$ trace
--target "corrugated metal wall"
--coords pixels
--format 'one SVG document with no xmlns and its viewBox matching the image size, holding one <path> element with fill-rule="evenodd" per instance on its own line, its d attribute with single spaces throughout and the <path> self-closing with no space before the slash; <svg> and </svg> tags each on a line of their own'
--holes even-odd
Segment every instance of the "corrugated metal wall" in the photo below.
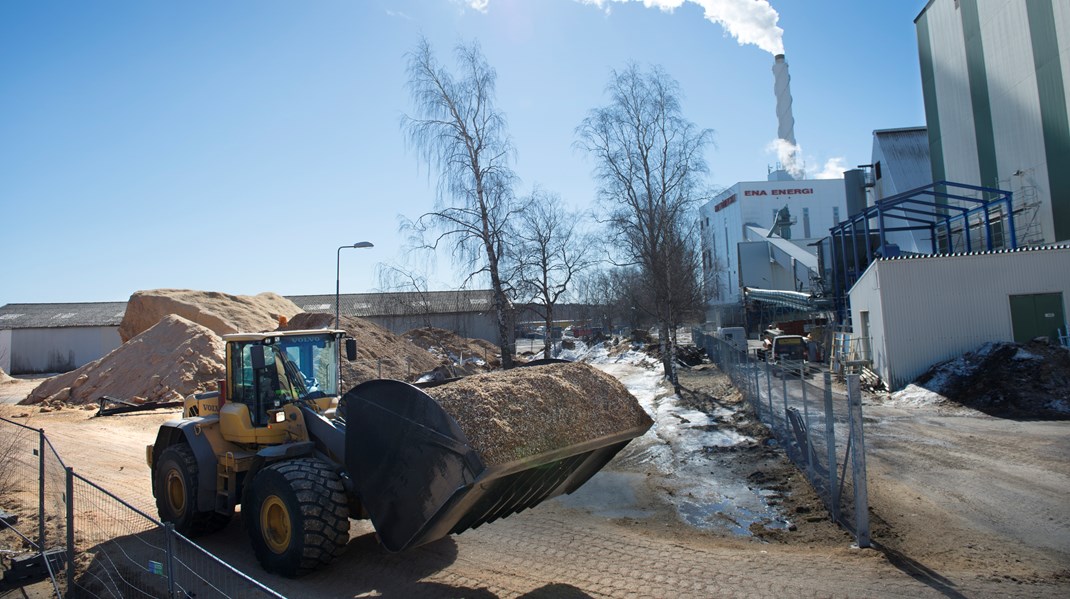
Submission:
<svg viewBox="0 0 1070 599">
<path fill-rule="evenodd" d="M 1049 30 L 1057 32 L 1058 59 L 1062 85 L 1056 85 L 1057 76 L 1038 79 L 1036 26 L 1030 23 L 1030 4 L 1019 0 L 934 0 L 917 19 L 923 88 L 934 90 L 926 99 L 931 141 L 938 140 L 931 148 L 934 176 L 948 180 L 1004 189 L 1015 193 L 1015 208 L 1026 208 L 1017 221 L 1019 241 L 1027 246 L 1066 240 L 1067 236 L 1057 232 L 1057 219 L 1065 225 L 1068 201 L 1052 191 L 1053 180 L 1048 163 L 1069 145 L 1070 134 L 1062 125 L 1052 128 L 1070 109 L 1070 95 L 1061 90 L 1070 80 L 1070 12 L 1070 1 L 1051 2 Z M 1054 98 L 1063 98 L 1058 107 L 1051 106 Z M 1041 90 L 1048 90 L 1042 99 Z"/>
<path fill-rule="evenodd" d="M 1063 292 L 1064 314 L 1070 313 L 1070 248 L 962 256 L 951 256 L 875 262 L 866 275 L 850 292 L 854 333 L 858 334 L 859 312 L 869 307 L 874 359 L 887 364 L 880 373 L 893 389 L 903 387 L 935 363 L 961 355 L 989 341 L 1013 341 L 1009 295 Z"/>
<path fill-rule="evenodd" d="M 121 345 L 117 327 L 69 327 L 65 328 L 32 328 L 11 330 L 10 353 L 11 374 L 22 374 L 67 372 L 102 357 Z"/>
<path fill-rule="evenodd" d="M 491 313 L 478 314 L 473 312 L 464 314 L 440 314 L 393 316 L 373 316 L 365 319 L 396 334 L 402 334 L 413 329 L 425 327 L 429 325 L 436 328 L 451 330 L 464 337 L 486 340 L 498 345 L 498 332 L 495 315 Z"/>
<path fill-rule="evenodd" d="M 0 329 L 0 368 L 5 372 L 10 374 L 11 370 L 10 360 L 11 352 L 11 335 L 12 331 L 9 329 Z"/>
</svg>

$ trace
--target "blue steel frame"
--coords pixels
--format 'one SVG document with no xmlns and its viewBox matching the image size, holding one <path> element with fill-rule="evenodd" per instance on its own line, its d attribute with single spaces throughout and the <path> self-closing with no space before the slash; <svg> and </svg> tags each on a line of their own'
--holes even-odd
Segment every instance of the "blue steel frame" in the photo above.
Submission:
<svg viewBox="0 0 1070 599">
<path fill-rule="evenodd" d="M 851 238 L 851 266 L 856 266 L 859 256 L 857 244 L 861 227 L 866 240 L 866 267 L 874 260 L 871 221 L 876 221 L 880 249 L 887 247 L 885 233 L 927 229 L 931 232 L 932 254 L 955 254 L 953 235 L 955 225 L 961 223 L 966 253 L 973 252 L 970 230 L 972 217 L 979 215 L 983 217 L 985 251 L 994 250 L 992 227 L 993 211 L 1005 207 L 1005 212 L 996 214 L 1004 219 L 1004 244 L 1007 249 L 1017 249 L 1017 243 L 1014 224 L 1012 193 L 1004 190 L 947 181 L 940 181 L 886 198 L 843 221 L 830 229 L 831 236 L 833 292 L 838 322 L 844 325 L 848 320 L 847 291 L 862 274 L 862 269 L 855 268 L 853 274 L 848 267 L 847 236 Z M 885 227 L 886 217 L 915 224 L 911 226 Z M 947 242 L 947 252 L 940 252 L 938 246 L 938 232 L 942 233 Z M 963 195 L 969 192 L 980 192 L 981 198 Z M 950 204 L 950 199 L 973 207 Z M 835 263 L 838 244 L 840 264 Z"/>
</svg>

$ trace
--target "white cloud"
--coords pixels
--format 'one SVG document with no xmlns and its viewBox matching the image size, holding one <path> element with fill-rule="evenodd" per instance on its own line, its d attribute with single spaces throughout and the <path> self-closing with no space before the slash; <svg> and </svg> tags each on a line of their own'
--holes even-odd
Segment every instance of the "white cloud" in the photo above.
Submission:
<svg viewBox="0 0 1070 599">
<path fill-rule="evenodd" d="M 411 16 L 406 13 L 402 11 L 394 11 L 386 8 L 386 14 L 390 17 L 400 18 L 406 20 L 414 20 Z"/>
<path fill-rule="evenodd" d="M 471 8 L 480 12 L 487 12 L 487 8 L 490 0 L 466 0 L 467 5 Z"/>
<path fill-rule="evenodd" d="M 817 159 L 811 156 L 808 160 L 804 158 L 803 148 L 799 145 L 790 143 L 782 139 L 775 139 L 765 146 L 766 152 L 775 153 L 778 161 L 782 168 L 794 177 L 798 179 L 810 178 L 815 179 L 838 179 L 843 177 L 843 172 L 849 169 L 847 165 L 846 157 L 840 156 L 832 157 L 826 160 L 821 170 L 808 176 L 805 168 L 807 163 L 820 163 Z"/>
<path fill-rule="evenodd" d="M 817 179 L 836 179 L 843 178 L 843 172 L 849 170 L 847 166 L 845 157 L 832 157 L 827 160 L 822 170 L 813 177 Z"/>
</svg>

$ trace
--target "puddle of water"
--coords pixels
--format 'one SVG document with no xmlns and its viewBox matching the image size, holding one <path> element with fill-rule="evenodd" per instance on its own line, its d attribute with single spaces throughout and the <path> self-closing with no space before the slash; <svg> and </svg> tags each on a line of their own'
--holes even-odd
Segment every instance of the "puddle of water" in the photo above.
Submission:
<svg viewBox="0 0 1070 599">
<path fill-rule="evenodd" d="M 646 476 L 638 473 L 601 471 L 586 482 L 582 487 L 572 494 L 560 496 L 556 500 L 565 506 L 574 509 L 581 509 L 595 515 L 607 518 L 622 518 L 643 519 L 655 515 L 652 511 L 642 508 L 639 503 L 635 489 L 645 482 Z"/>
</svg>

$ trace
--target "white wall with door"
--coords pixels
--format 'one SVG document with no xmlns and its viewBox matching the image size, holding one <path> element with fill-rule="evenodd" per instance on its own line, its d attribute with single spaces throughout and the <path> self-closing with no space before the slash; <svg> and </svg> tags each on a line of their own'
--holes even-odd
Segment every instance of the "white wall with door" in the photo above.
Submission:
<svg viewBox="0 0 1070 599">
<path fill-rule="evenodd" d="M 1030 315 L 1045 327 L 1058 324 L 1065 327 L 1070 307 L 1070 245 L 975 254 L 875 260 L 849 292 L 853 334 L 861 338 L 863 318 L 868 321 L 872 367 L 892 390 L 903 387 L 934 364 L 974 350 L 989 341 L 1015 341 L 1015 332 L 1024 330 L 1022 304 L 1030 301 L 1041 310 Z"/>
</svg>

